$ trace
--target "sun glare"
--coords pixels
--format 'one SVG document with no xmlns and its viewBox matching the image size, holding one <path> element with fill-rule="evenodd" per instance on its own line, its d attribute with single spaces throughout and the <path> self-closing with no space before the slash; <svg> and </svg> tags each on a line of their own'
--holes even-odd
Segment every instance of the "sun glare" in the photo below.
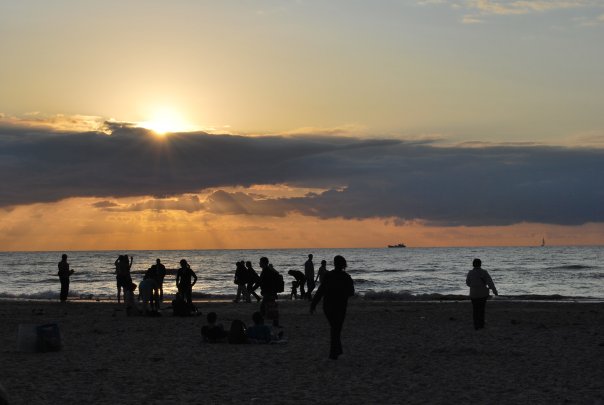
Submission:
<svg viewBox="0 0 604 405">
<path fill-rule="evenodd" d="M 157 134 L 163 136 L 168 133 L 190 131 L 194 129 L 190 125 L 186 123 L 182 116 L 178 113 L 169 109 L 163 109 L 152 114 L 151 120 L 142 122 L 139 122 L 139 126 L 150 130 Z"/>
</svg>

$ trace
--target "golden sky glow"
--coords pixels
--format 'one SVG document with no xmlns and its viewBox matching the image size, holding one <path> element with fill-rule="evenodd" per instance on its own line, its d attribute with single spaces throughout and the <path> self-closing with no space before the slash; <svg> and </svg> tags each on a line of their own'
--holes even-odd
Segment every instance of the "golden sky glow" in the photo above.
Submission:
<svg viewBox="0 0 604 405">
<path fill-rule="evenodd" d="M 0 185 L 0 250 L 253 248 L 288 247 L 377 247 L 400 241 L 415 246 L 532 245 L 546 237 L 550 244 L 604 244 L 603 216 L 604 76 L 604 3 L 584 0 L 520 2 L 514 0 L 366 2 L 333 1 L 225 2 L 115 0 L 83 1 L 0 1 Z"/>
<path fill-rule="evenodd" d="M 294 214 L 279 218 L 236 215 L 217 215 L 200 212 L 192 213 L 177 211 L 106 212 L 91 206 L 97 199 L 70 199 L 58 203 L 23 206 L 10 210 L 0 210 L 0 245 L 5 250 L 60 250 L 167 249 L 284 248 L 311 247 L 384 247 L 388 244 L 404 242 L 413 247 L 450 246 L 538 246 L 543 236 L 549 245 L 601 245 L 604 224 L 589 224 L 573 227 L 526 223 L 509 226 L 457 227 L 427 227 L 419 223 L 408 222 L 403 226 L 396 226 L 393 220 L 383 219 L 352 220 L 336 219 L 325 220 Z M 121 203 L 133 203 L 134 199 L 123 199 Z"/>
</svg>

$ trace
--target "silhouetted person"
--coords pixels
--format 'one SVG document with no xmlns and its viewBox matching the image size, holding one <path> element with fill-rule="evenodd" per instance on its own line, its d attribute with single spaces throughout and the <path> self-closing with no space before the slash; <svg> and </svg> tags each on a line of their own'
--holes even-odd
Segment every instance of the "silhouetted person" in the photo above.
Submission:
<svg viewBox="0 0 604 405">
<path fill-rule="evenodd" d="M 319 268 L 317 272 L 317 277 L 316 275 L 315 284 L 317 281 L 318 280 L 320 284 L 322 284 L 326 273 L 328 272 L 326 266 L 327 262 L 324 260 L 321 261 L 321 265 Z"/>
<path fill-rule="evenodd" d="M 143 302 L 143 309 L 146 314 L 157 314 L 157 310 L 159 309 L 159 298 L 158 277 L 156 268 L 153 266 L 147 270 L 141 282 L 138 287 L 139 289 L 139 297 Z"/>
<path fill-rule="evenodd" d="M 128 255 L 120 255 L 115 263 L 116 267 L 116 277 L 118 293 L 117 292 L 118 300 L 118 304 L 120 301 L 120 290 L 123 289 L 124 293 L 124 301 L 126 298 L 126 293 L 134 291 L 132 286 L 133 284 L 130 271 L 132 266 L 133 261 L 133 257 L 129 257 Z"/>
<path fill-rule="evenodd" d="M 308 259 L 305 263 L 305 269 L 304 273 L 306 277 L 307 289 L 307 297 L 309 300 L 313 297 L 311 294 L 315 287 L 315 278 L 314 265 L 312 261 L 313 255 L 309 253 Z"/>
<path fill-rule="evenodd" d="M 117 287 L 117 297 L 118 305 L 121 301 L 121 293 L 122 289 L 120 275 L 120 262 L 122 259 L 122 255 L 119 255 L 114 264 L 115 264 L 116 285 Z"/>
<path fill-rule="evenodd" d="M 70 276 L 75 272 L 70 269 L 69 263 L 67 263 L 67 255 L 63 253 L 62 259 L 58 264 L 58 274 L 60 281 L 61 286 L 60 295 L 60 301 L 65 302 L 68 296 L 70 281 Z"/>
<path fill-rule="evenodd" d="M 215 343 L 219 342 L 223 340 L 227 337 L 227 333 L 224 329 L 223 324 L 217 324 L 217 315 L 214 311 L 207 314 L 207 325 L 202 326 L 201 333 L 204 342 Z"/>
<path fill-rule="evenodd" d="M 271 333 L 271 328 L 264 324 L 264 318 L 260 312 L 254 312 L 252 316 L 253 323 L 254 325 L 246 329 L 246 333 L 249 341 L 253 343 L 270 343 L 272 338 Z"/>
<path fill-rule="evenodd" d="M 241 295 L 243 295 L 243 299 L 247 302 L 250 302 L 250 295 L 247 288 L 248 278 L 248 272 L 245 266 L 244 260 L 236 263 L 236 269 L 235 274 L 234 281 L 238 288 L 237 289 L 236 297 L 234 301 L 236 303 L 240 301 Z"/>
<path fill-rule="evenodd" d="M 267 257 L 262 257 L 259 262 L 259 264 L 262 269 L 258 282 L 253 289 L 261 288 L 262 301 L 260 307 L 260 312 L 262 316 L 272 320 L 274 326 L 279 326 L 279 315 L 276 301 L 279 290 L 278 283 L 279 274 L 277 272 L 270 264 Z"/>
<path fill-rule="evenodd" d="M 334 270 L 329 272 L 325 276 L 324 281 L 319 287 L 311 303 L 310 312 L 314 313 L 317 304 L 323 297 L 323 309 L 330 325 L 330 351 L 329 358 L 335 360 L 342 354 L 341 335 L 343 324 L 346 314 L 348 298 L 354 295 L 354 284 L 352 278 L 344 271 L 347 266 L 346 260 L 339 255 L 334 257 Z"/>
<path fill-rule="evenodd" d="M 466 280 L 466 284 L 470 287 L 470 296 L 473 308 L 473 317 L 474 327 L 476 330 L 484 328 L 485 318 L 485 312 L 486 302 L 489 297 L 489 289 L 491 289 L 495 295 L 499 294 L 488 272 L 481 268 L 481 259 L 473 259 L 473 269 L 468 272 Z"/>
<path fill-rule="evenodd" d="M 291 298 L 297 298 L 297 290 L 299 287 L 301 298 L 305 298 L 306 294 L 304 288 L 306 281 L 306 276 L 301 271 L 295 270 L 288 270 L 288 274 L 292 276 L 295 280 L 292 285 Z"/>
<path fill-rule="evenodd" d="M 192 307 L 192 288 L 195 284 L 197 280 L 197 277 L 195 273 L 184 258 L 180 262 L 181 267 L 178 270 L 176 278 L 176 285 L 178 290 L 182 295 L 188 305 Z"/>
<path fill-rule="evenodd" d="M 156 259 L 156 264 L 151 267 L 155 268 L 156 276 L 157 287 L 159 292 L 159 297 L 158 308 L 159 306 L 159 302 L 163 302 L 163 285 L 164 279 L 166 275 L 166 270 L 165 266 L 161 263 L 160 258 Z"/>
<path fill-rule="evenodd" d="M 248 291 L 248 293 L 252 295 L 256 298 L 258 302 L 261 300 L 261 297 L 255 292 L 253 288 L 255 284 L 259 281 L 259 276 L 258 274 L 252 266 L 252 262 L 248 261 L 246 263 L 247 276 L 248 282 L 246 287 Z"/>
</svg>

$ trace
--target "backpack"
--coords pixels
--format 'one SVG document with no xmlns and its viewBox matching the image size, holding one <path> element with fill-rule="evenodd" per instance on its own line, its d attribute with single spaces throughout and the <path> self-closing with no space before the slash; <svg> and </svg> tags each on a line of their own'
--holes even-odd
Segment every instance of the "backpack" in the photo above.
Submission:
<svg viewBox="0 0 604 405">
<path fill-rule="evenodd" d="M 273 275 L 273 283 L 275 292 L 279 293 L 284 291 L 284 285 L 285 287 L 284 279 L 282 275 L 276 271 L 275 271 Z"/>
<path fill-rule="evenodd" d="M 246 327 L 244 323 L 240 320 L 237 319 L 232 321 L 230 329 L 228 333 L 228 342 L 231 344 L 238 344 L 247 343 Z"/>
</svg>

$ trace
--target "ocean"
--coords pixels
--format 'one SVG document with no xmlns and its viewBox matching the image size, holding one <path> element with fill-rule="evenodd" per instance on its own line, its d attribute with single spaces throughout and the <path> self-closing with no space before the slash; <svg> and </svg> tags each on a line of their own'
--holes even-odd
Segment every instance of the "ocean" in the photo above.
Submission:
<svg viewBox="0 0 604 405">
<path fill-rule="evenodd" d="M 497 286 L 501 299 L 604 299 L 604 247 L 547 247 L 418 248 L 344 249 L 295 249 L 225 250 L 127 251 L 0 252 L 0 299 L 57 299 L 60 287 L 57 275 L 57 265 L 63 252 L 69 255 L 68 261 L 75 272 L 71 279 L 70 298 L 107 300 L 116 298 L 116 286 L 114 261 L 121 253 L 134 256 L 133 279 L 137 284 L 142 278 L 142 273 L 160 258 L 168 269 L 179 267 L 178 262 L 183 258 L 187 260 L 200 279 L 194 288 L 194 298 L 233 299 L 237 288 L 233 281 L 236 261 L 250 260 L 259 274 L 258 260 L 262 256 L 267 256 L 286 281 L 286 294 L 293 278 L 286 273 L 290 269 L 303 270 L 308 253 L 314 254 L 315 272 L 324 258 L 328 263 L 328 270 L 332 269 L 333 256 L 340 254 L 348 260 L 348 271 L 354 280 L 357 293 L 371 299 L 454 299 L 459 295 L 467 295 L 468 289 L 465 284 L 465 278 L 474 258 L 480 258 Z M 175 292 L 174 275 L 167 275 L 163 290 L 170 298 Z"/>
</svg>

